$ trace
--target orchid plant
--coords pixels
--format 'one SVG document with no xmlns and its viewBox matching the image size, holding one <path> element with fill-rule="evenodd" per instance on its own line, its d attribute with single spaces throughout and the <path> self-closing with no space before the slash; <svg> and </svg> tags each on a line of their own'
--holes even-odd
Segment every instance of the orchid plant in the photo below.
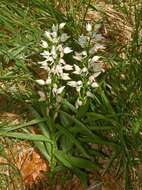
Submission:
<svg viewBox="0 0 142 190">
<path fill-rule="evenodd" d="M 103 69 L 101 61 L 101 57 L 97 55 L 98 50 L 102 50 L 106 47 L 99 43 L 100 39 L 102 44 L 103 37 L 101 35 L 93 31 L 93 26 L 89 23 L 86 24 L 85 30 L 85 34 L 81 34 L 76 42 L 79 47 L 80 51 L 76 51 L 75 47 L 70 47 L 69 44 L 71 44 L 71 38 L 68 34 L 64 32 L 66 23 L 60 23 L 62 24 L 53 25 L 52 28 L 44 33 L 44 37 L 41 41 L 40 47 L 44 50 L 40 54 L 43 60 L 38 62 L 39 67 L 43 69 L 47 72 L 47 76 L 45 80 L 41 78 L 36 80 L 36 83 L 41 86 L 43 86 L 42 90 L 38 91 L 38 95 L 40 96 L 39 101 L 44 101 L 48 102 L 48 107 L 54 105 L 61 104 L 63 98 L 66 98 L 70 102 L 71 93 L 73 96 L 73 103 L 77 109 L 82 105 L 85 104 L 88 99 L 94 97 L 94 89 L 98 87 L 99 85 L 96 79 L 104 70 Z"/>
</svg>

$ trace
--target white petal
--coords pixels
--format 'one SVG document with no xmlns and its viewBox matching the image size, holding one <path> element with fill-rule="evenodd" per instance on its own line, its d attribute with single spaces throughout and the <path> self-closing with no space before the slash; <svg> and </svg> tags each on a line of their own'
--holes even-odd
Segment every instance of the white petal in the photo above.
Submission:
<svg viewBox="0 0 142 190">
<path fill-rule="evenodd" d="M 51 56 L 50 56 L 45 60 L 52 63 L 54 62 L 54 60 L 52 56 Z"/>
<path fill-rule="evenodd" d="M 57 33 L 58 29 L 58 25 L 53 24 L 52 29 L 52 31 Z"/>
<path fill-rule="evenodd" d="M 59 63 L 65 65 L 66 64 L 65 60 L 61 58 L 59 61 Z"/>
<path fill-rule="evenodd" d="M 72 87 L 76 87 L 77 86 L 77 82 L 73 81 L 69 81 L 68 83 L 67 81 L 67 85 Z"/>
<path fill-rule="evenodd" d="M 59 25 L 59 29 L 63 29 L 66 24 L 67 23 L 60 23 Z"/>
<path fill-rule="evenodd" d="M 39 101 L 45 101 L 46 100 L 46 96 L 44 92 L 40 91 L 38 91 L 38 93 L 40 97 Z"/>
<path fill-rule="evenodd" d="M 52 91 L 53 95 L 56 95 L 57 91 L 57 88 L 53 88 Z"/>
<path fill-rule="evenodd" d="M 81 88 L 81 86 L 77 86 L 76 89 L 77 92 L 80 92 Z"/>
<path fill-rule="evenodd" d="M 82 81 L 77 81 L 77 85 L 80 86 L 82 85 Z"/>
<path fill-rule="evenodd" d="M 74 64 L 75 71 L 72 73 L 79 75 L 80 75 L 82 71 L 80 67 L 78 65 Z"/>
<path fill-rule="evenodd" d="M 63 73 L 61 76 L 62 79 L 65 80 L 70 80 L 72 78 L 70 78 L 68 73 Z"/>
<path fill-rule="evenodd" d="M 81 71 L 81 69 L 78 65 L 74 64 L 74 67 L 76 71 Z"/>
<path fill-rule="evenodd" d="M 82 73 L 78 71 L 74 71 L 73 74 L 80 75 Z"/>
<path fill-rule="evenodd" d="M 52 41 L 51 33 L 47 31 L 45 31 L 45 37 L 50 41 Z"/>
<path fill-rule="evenodd" d="M 100 56 L 94 56 L 91 61 L 92 63 L 98 61 L 100 58 Z"/>
<path fill-rule="evenodd" d="M 68 64 L 67 64 L 63 67 L 65 69 L 63 70 L 71 71 L 69 70 L 73 70 L 73 66 L 72 66 Z"/>
<path fill-rule="evenodd" d="M 87 52 L 86 51 L 82 51 L 82 53 L 81 54 L 85 57 L 83 58 L 87 57 Z"/>
<path fill-rule="evenodd" d="M 91 84 L 92 88 L 96 88 L 99 87 L 98 83 L 96 82 L 94 82 Z"/>
<path fill-rule="evenodd" d="M 104 40 L 104 36 L 103 38 L 102 34 L 95 34 L 95 36 L 94 36 L 97 41 Z"/>
<path fill-rule="evenodd" d="M 86 25 L 86 31 L 90 32 L 91 30 L 92 32 L 92 25 L 88 23 Z"/>
<path fill-rule="evenodd" d="M 57 91 L 57 84 L 55 83 L 54 82 L 52 91 L 53 95 L 56 95 Z"/>
<path fill-rule="evenodd" d="M 85 66 L 82 70 L 83 74 L 84 73 L 88 72 L 88 70 Z"/>
<path fill-rule="evenodd" d="M 63 86 L 58 89 L 57 90 L 57 94 L 61 94 L 63 91 L 65 87 L 66 86 Z"/>
<path fill-rule="evenodd" d="M 74 54 L 73 58 L 78 61 L 82 61 L 83 58 L 81 53 L 75 52 L 75 56 Z"/>
<path fill-rule="evenodd" d="M 72 57 L 74 58 L 74 59 L 78 61 L 82 61 L 82 57 L 80 56 L 76 56 L 78 55 Z"/>
<path fill-rule="evenodd" d="M 87 91 L 86 95 L 89 97 L 93 98 L 95 96 L 89 91 Z"/>
<path fill-rule="evenodd" d="M 69 39 L 69 37 L 66 33 L 62 33 L 60 38 L 61 42 L 64 42 Z"/>
<path fill-rule="evenodd" d="M 94 47 L 96 51 L 100 49 L 105 49 L 105 46 L 101 44 L 97 43 L 97 45 L 96 43 Z"/>
<path fill-rule="evenodd" d="M 59 65 L 56 65 L 56 69 L 55 69 L 57 74 L 62 74 L 63 72 L 63 68 L 61 64 L 57 64 Z"/>
<path fill-rule="evenodd" d="M 46 66 L 47 65 L 47 61 L 45 60 L 37 63 L 41 65 L 43 66 Z"/>
<path fill-rule="evenodd" d="M 41 47 L 46 48 L 48 47 L 48 43 L 46 41 L 42 40 L 41 43 Z"/>
<path fill-rule="evenodd" d="M 95 72 L 94 75 L 95 79 L 96 78 L 102 73 L 100 72 Z"/>
<path fill-rule="evenodd" d="M 86 46 L 87 40 L 87 36 L 81 35 L 79 38 L 78 42 L 81 47 L 84 48 Z"/>
<path fill-rule="evenodd" d="M 64 49 L 64 53 L 67 54 L 72 52 L 73 50 L 72 51 L 70 47 L 65 47 Z"/>
<path fill-rule="evenodd" d="M 45 81 L 41 79 L 39 79 L 35 81 L 40 85 L 45 85 Z"/>
<path fill-rule="evenodd" d="M 82 101 L 78 99 L 77 100 L 75 104 L 76 108 L 78 108 L 82 105 Z"/>
<path fill-rule="evenodd" d="M 47 78 L 49 79 L 46 79 L 45 83 L 48 85 L 49 84 L 51 84 L 52 80 L 51 82 L 51 78 Z"/>
<path fill-rule="evenodd" d="M 89 81 L 92 82 L 95 80 L 94 74 L 93 76 L 92 74 L 89 78 Z"/>
<path fill-rule="evenodd" d="M 58 35 L 56 31 L 52 32 L 51 34 L 53 38 L 57 38 Z M 54 42 L 56 42 L 55 40 Z"/>
<path fill-rule="evenodd" d="M 40 53 L 43 57 L 48 58 L 50 55 L 49 51 L 42 51 L 44 52 Z"/>
</svg>

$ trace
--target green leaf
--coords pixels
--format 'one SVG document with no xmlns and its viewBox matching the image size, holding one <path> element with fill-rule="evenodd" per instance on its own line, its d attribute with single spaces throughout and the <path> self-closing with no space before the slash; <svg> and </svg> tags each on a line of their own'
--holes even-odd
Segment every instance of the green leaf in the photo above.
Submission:
<svg viewBox="0 0 142 190">
<path fill-rule="evenodd" d="M 52 141 L 45 136 L 37 134 L 26 134 L 22 133 L 10 132 L 6 133 L 8 132 L 0 132 L 0 136 L 9 137 L 20 139 L 28 140 L 33 141 L 41 141 L 48 142 L 52 144 Z"/>
<path fill-rule="evenodd" d="M 94 137 L 94 132 L 93 134 L 89 128 L 88 130 L 88 127 L 84 125 L 84 124 L 74 117 L 65 112 L 61 111 L 62 114 L 64 114 L 71 120 L 75 123 L 75 126 L 73 127 L 77 127 L 80 131 L 81 133 L 82 129 L 84 131 L 86 131 L 86 133 L 93 137 Z"/>
<path fill-rule="evenodd" d="M 75 157 L 70 155 L 68 156 L 67 157 L 67 158 L 73 166 L 81 169 L 94 170 L 98 169 L 99 165 L 97 163 L 93 163 L 92 161 L 85 159 L 77 157 Z"/>
<path fill-rule="evenodd" d="M 68 156 L 62 151 L 56 150 L 55 154 L 56 154 L 57 159 L 65 166 L 70 169 L 79 177 L 81 181 L 84 186 L 85 190 L 87 187 L 87 177 L 86 173 L 82 171 L 77 167 L 76 168 L 73 164 L 72 166 L 73 161 L 72 163 L 69 159 L 70 156 Z"/>
<path fill-rule="evenodd" d="M 77 111 L 75 107 L 69 102 L 65 99 L 64 98 L 62 102 L 64 107 L 64 108 L 68 109 L 74 112 L 75 113 L 77 113 Z"/>
<path fill-rule="evenodd" d="M 63 134 L 70 138 L 70 143 L 76 145 L 76 146 L 84 156 L 88 157 L 88 153 L 87 152 L 82 145 L 77 139 L 76 137 L 72 135 L 72 134 L 69 130 L 64 127 L 60 125 L 58 126 L 60 127 L 58 127 L 60 131 L 62 131 Z"/>
<path fill-rule="evenodd" d="M 97 144 L 108 145 L 117 146 L 117 144 L 105 138 L 99 136 L 95 134 L 94 133 L 94 137 L 93 138 L 88 136 L 80 137 L 80 140 L 83 142 L 92 143 Z"/>
<path fill-rule="evenodd" d="M 8 125 L 8 127 L 4 127 L 3 130 L 9 132 L 9 131 L 13 131 L 19 129 L 27 127 L 30 127 L 34 125 L 47 120 L 46 118 L 38 118 L 34 119 L 28 122 L 22 124 L 16 125 L 18 126 Z"/>
<path fill-rule="evenodd" d="M 89 102 L 86 103 L 86 104 L 80 107 L 76 115 L 77 118 L 79 119 L 83 118 L 86 114 L 87 110 L 88 112 L 89 106 Z"/>
</svg>

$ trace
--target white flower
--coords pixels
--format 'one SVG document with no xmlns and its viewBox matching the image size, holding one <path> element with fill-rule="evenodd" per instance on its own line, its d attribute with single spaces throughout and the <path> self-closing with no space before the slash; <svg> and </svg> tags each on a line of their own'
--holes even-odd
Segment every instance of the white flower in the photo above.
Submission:
<svg viewBox="0 0 142 190">
<path fill-rule="evenodd" d="M 72 78 L 70 78 L 68 73 L 65 73 L 61 74 L 62 81 L 63 80 L 70 80 Z"/>
<path fill-rule="evenodd" d="M 95 73 L 93 74 L 89 77 L 89 79 L 90 83 L 94 82 L 96 77 L 101 73 Z"/>
<path fill-rule="evenodd" d="M 94 82 L 91 84 L 92 88 L 96 88 L 99 87 L 98 83 L 96 82 Z"/>
<path fill-rule="evenodd" d="M 45 58 L 48 59 L 50 55 L 49 51 L 45 51 L 47 50 L 43 51 L 43 52 L 39 54 L 41 55 Z"/>
<path fill-rule="evenodd" d="M 63 91 L 65 87 L 66 86 L 61 86 L 63 87 L 58 88 L 56 93 L 59 94 L 61 94 Z"/>
<path fill-rule="evenodd" d="M 87 97 L 93 98 L 95 96 L 89 91 L 86 92 Z"/>
<path fill-rule="evenodd" d="M 53 84 L 53 88 L 52 91 L 53 95 L 58 95 L 62 93 L 65 87 L 66 86 L 63 86 L 59 88 L 58 89 L 56 84 Z"/>
<path fill-rule="evenodd" d="M 93 48 L 92 47 L 89 51 L 89 53 L 92 55 L 99 50 L 104 49 L 105 49 L 105 46 L 101 44 L 97 43 L 96 43 Z"/>
<path fill-rule="evenodd" d="M 95 79 L 96 78 L 102 73 L 100 72 L 95 72 L 94 75 Z"/>
<path fill-rule="evenodd" d="M 92 30 L 92 25 L 89 23 L 87 23 L 86 26 L 86 31 L 91 32 Z"/>
<path fill-rule="evenodd" d="M 105 49 L 105 46 L 101 44 L 98 43 L 96 44 L 95 45 L 96 52 L 98 49 Z"/>
<path fill-rule="evenodd" d="M 59 29 L 63 29 L 66 24 L 67 23 L 60 23 L 59 25 Z"/>
<path fill-rule="evenodd" d="M 55 61 L 54 60 L 52 56 L 50 56 L 45 60 L 52 63 L 51 64 Z"/>
<path fill-rule="evenodd" d="M 39 79 L 35 81 L 40 85 L 45 85 L 45 81 L 41 79 Z"/>
<path fill-rule="evenodd" d="M 87 52 L 86 51 L 82 51 L 82 55 L 85 57 L 83 58 L 87 57 Z"/>
<path fill-rule="evenodd" d="M 85 51 L 80 52 L 82 53 L 75 52 L 75 56 L 74 54 L 73 58 L 78 61 L 83 61 L 81 60 L 87 57 L 87 52 Z"/>
<path fill-rule="evenodd" d="M 61 58 L 59 61 L 60 64 L 65 65 L 66 65 L 66 64 L 65 60 Z"/>
<path fill-rule="evenodd" d="M 65 54 L 68 54 L 72 52 L 73 50 L 72 51 L 70 47 L 65 47 L 63 51 Z"/>
<path fill-rule="evenodd" d="M 81 89 L 82 86 L 78 85 L 76 88 L 76 91 L 79 93 Z"/>
<path fill-rule="evenodd" d="M 56 31 L 52 32 L 51 34 L 53 38 L 57 38 L 58 34 L 57 33 Z M 55 44 L 57 41 L 57 39 L 56 40 L 54 39 Z"/>
<path fill-rule="evenodd" d="M 80 54 L 76 52 L 75 54 L 77 54 L 73 56 L 74 59 L 78 61 L 82 61 L 82 57 L 81 54 Z"/>
<path fill-rule="evenodd" d="M 64 42 L 69 39 L 69 37 L 66 33 L 62 33 L 60 38 L 61 42 Z"/>
<path fill-rule="evenodd" d="M 75 105 L 77 109 L 82 105 L 82 101 L 78 99 L 77 100 L 75 104 Z"/>
<path fill-rule="evenodd" d="M 82 71 L 80 67 L 75 64 L 74 65 L 75 71 L 72 73 L 79 75 L 80 75 Z"/>
<path fill-rule="evenodd" d="M 89 84 L 93 84 L 91 83 L 96 82 L 95 79 L 98 75 L 96 74 L 98 73 L 95 73 L 89 77 L 88 85 Z M 94 83 L 93 85 L 95 85 Z"/>
<path fill-rule="evenodd" d="M 46 66 L 47 65 L 47 61 L 45 60 L 37 63 L 41 65 L 43 66 Z"/>
<path fill-rule="evenodd" d="M 78 82 L 74 81 L 70 81 L 66 84 L 69 86 L 76 88 L 76 91 L 79 92 L 80 92 L 80 90 L 82 86 L 82 81 L 76 81 Z"/>
<path fill-rule="evenodd" d="M 89 81 L 92 82 L 93 82 L 95 78 L 94 75 L 92 75 L 89 77 Z"/>
<path fill-rule="evenodd" d="M 64 50 L 62 46 L 62 44 L 60 44 L 56 47 L 57 49 L 60 53 L 60 57 L 61 59 L 64 55 Z"/>
<path fill-rule="evenodd" d="M 95 34 L 95 36 L 94 36 L 97 41 L 104 40 L 104 36 L 103 38 L 102 34 Z"/>
<path fill-rule="evenodd" d="M 76 87 L 77 86 L 77 82 L 75 81 L 71 81 L 67 82 L 67 85 L 72 87 Z"/>
<path fill-rule="evenodd" d="M 91 60 L 92 63 L 98 61 L 100 58 L 100 56 L 93 56 L 93 58 Z"/>
<path fill-rule="evenodd" d="M 84 73 L 88 72 L 87 66 L 86 68 L 85 66 L 82 70 L 83 74 Z"/>
<path fill-rule="evenodd" d="M 82 81 L 77 81 L 77 85 L 81 86 L 82 85 Z"/>
<path fill-rule="evenodd" d="M 48 86 L 49 83 L 50 85 L 52 81 L 50 77 L 48 79 L 47 78 L 45 82 Z"/>
<path fill-rule="evenodd" d="M 45 31 L 45 36 L 48 40 L 52 42 L 52 40 L 51 33 L 47 31 Z"/>
<path fill-rule="evenodd" d="M 62 75 L 63 71 L 63 68 L 61 64 L 58 64 L 57 66 L 56 64 L 55 73 Z"/>
<path fill-rule="evenodd" d="M 81 35 L 78 40 L 79 45 L 83 48 L 86 46 L 87 40 L 87 36 Z"/>
<path fill-rule="evenodd" d="M 72 66 L 68 64 L 66 64 L 63 68 L 63 69 L 68 71 L 73 70 L 73 66 Z"/>
<path fill-rule="evenodd" d="M 41 41 L 41 47 L 46 48 L 48 47 L 48 43 L 46 41 L 42 40 Z"/>
<path fill-rule="evenodd" d="M 52 27 L 52 31 L 57 33 L 58 29 L 58 25 L 53 24 Z"/>
<path fill-rule="evenodd" d="M 39 101 L 45 101 L 46 100 L 46 96 L 44 92 L 42 91 L 38 91 L 39 97 L 40 95 Z"/>
</svg>

